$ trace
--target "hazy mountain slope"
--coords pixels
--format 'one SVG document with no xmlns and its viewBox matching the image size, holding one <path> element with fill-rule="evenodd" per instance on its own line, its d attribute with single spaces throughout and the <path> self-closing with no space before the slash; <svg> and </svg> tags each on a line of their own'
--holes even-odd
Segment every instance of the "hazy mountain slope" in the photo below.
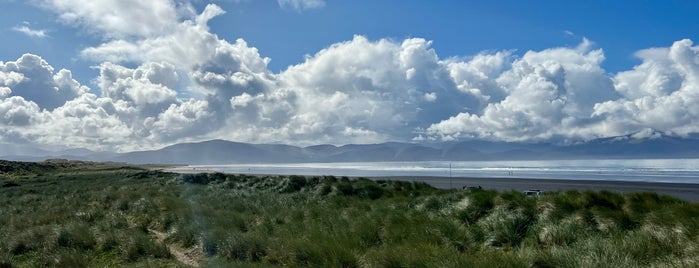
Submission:
<svg viewBox="0 0 699 268">
<path fill-rule="evenodd" d="M 549 143 L 522 143 L 478 141 L 432 143 L 426 144 L 392 142 L 377 144 L 351 144 L 342 146 L 320 145 L 301 147 L 279 144 L 252 144 L 218 140 L 190 143 L 175 144 L 158 150 L 142 151 L 119 154 L 107 153 L 102 152 L 98 153 L 83 149 L 68 150 L 60 152 L 43 152 L 44 156 L 29 155 L 25 156 L 4 156 L 0 155 L 0 159 L 39 161 L 49 158 L 59 158 L 96 161 L 114 161 L 140 164 L 147 163 L 178 164 L 219 164 L 252 163 L 337 162 L 380 161 L 456 161 L 578 159 L 653 158 L 699 158 L 699 140 L 696 136 L 684 138 L 656 133 L 644 136 L 630 135 L 599 139 L 585 143 L 570 145 L 557 145 Z"/>
<path fill-rule="evenodd" d="M 175 164 L 218 164 L 241 163 L 272 162 L 292 162 L 304 160 L 304 156 L 297 154 L 301 152 L 300 148 L 286 145 L 258 145 L 220 140 L 212 140 L 198 143 L 183 143 L 169 146 L 159 150 L 126 153 L 119 156 L 114 160 L 119 161 L 133 163 L 152 163 Z"/>
</svg>

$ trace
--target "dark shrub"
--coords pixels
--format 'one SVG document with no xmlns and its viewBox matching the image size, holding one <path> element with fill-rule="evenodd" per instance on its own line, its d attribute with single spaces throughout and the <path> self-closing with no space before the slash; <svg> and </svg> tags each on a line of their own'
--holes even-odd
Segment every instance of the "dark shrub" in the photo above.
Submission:
<svg viewBox="0 0 699 268">
<path fill-rule="evenodd" d="M 324 196 L 332 192 L 332 188 L 330 185 L 326 184 L 323 184 L 319 186 L 316 191 L 318 195 L 323 196 Z"/>
<path fill-rule="evenodd" d="M 335 176 L 323 176 L 323 182 L 331 183 L 335 183 L 339 181 L 338 180 Z"/>
<path fill-rule="evenodd" d="M 354 189 L 351 183 L 346 182 L 343 182 L 338 184 L 337 183 L 336 187 L 339 193 L 346 196 L 350 196 L 354 194 Z"/>
<path fill-rule="evenodd" d="M 293 175 L 287 178 L 287 184 L 283 191 L 284 192 L 294 192 L 299 191 L 305 186 L 307 182 L 306 178 L 302 176 Z"/>
<path fill-rule="evenodd" d="M 391 181 L 388 183 L 390 183 L 389 187 L 394 191 L 399 192 L 406 191 L 412 189 L 412 183 L 403 181 Z"/>
<path fill-rule="evenodd" d="M 158 176 L 160 173 L 159 171 L 151 170 L 149 171 L 145 171 L 130 175 L 129 177 L 133 179 L 146 179 L 158 177 Z"/>
<path fill-rule="evenodd" d="M 637 219 L 626 213 L 621 212 L 621 215 L 618 220 L 619 227 L 624 230 L 632 230 L 638 228 L 641 224 L 641 222 Z"/>
<path fill-rule="evenodd" d="M 200 174 L 185 174 L 181 175 L 180 179 L 183 183 L 200 184 L 208 184 L 209 182 L 209 177 L 207 174 L 203 173 L 198 173 Z"/>
<path fill-rule="evenodd" d="M 412 183 L 412 189 L 415 190 L 425 190 L 434 189 L 434 187 L 425 182 L 415 181 Z"/>
<path fill-rule="evenodd" d="M 315 186 L 319 184 L 321 179 L 318 177 L 311 177 L 306 179 L 306 186 Z"/>
<path fill-rule="evenodd" d="M 216 173 L 212 173 L 208 174 L 208 182 L 218 182 L 216 183 L 224 182 L 226 179 L 226 175 L 222 173 L 218 172 L 214 172 Z"/>
<path fill-rule="evenodd" d="M 368 184 L 368 185 L 361 186 L 361 188 L 357 188 L 355 191 L 359 197 L 372 199 L 373 200 L 377 199 L 383 196 L 384 192 L 384 190 L 380 187 L 376 185 L 372 184 Z"/>
<path fill-rule="evenodd" d="M 598 207 L 610 209 L 620 209 L 624 202 L 624 198 L 621 194 L 608 191 L 603 191 L 597 192 L 587 191 L 583 193 L 583 198 L 586 208 Z"/>
</svg>

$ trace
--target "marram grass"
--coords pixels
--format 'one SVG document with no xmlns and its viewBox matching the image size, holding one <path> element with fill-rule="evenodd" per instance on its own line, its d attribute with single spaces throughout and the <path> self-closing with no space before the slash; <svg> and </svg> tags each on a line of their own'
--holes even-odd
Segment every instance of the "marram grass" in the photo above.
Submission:
<svg viewBox="0 0 699 268">
<path fill-rule="evenodd" d="M 191 265 L 210 267 L 621 267 L 691 267 L 699 264 L 699 205 L 652 193 L 579 192 L 575 191 L 549 193 L 532 198 L 517 192 L 498 192 L 478 189 L 460 190 L 439 190 L 422 183 L 325 177 L 227 175 L 218 173 L 180 175 L 115 164 L 69 163 L 20 166 L 0 181 L 0 201 L 0 267 L 187 267 Z"/>
</svg>

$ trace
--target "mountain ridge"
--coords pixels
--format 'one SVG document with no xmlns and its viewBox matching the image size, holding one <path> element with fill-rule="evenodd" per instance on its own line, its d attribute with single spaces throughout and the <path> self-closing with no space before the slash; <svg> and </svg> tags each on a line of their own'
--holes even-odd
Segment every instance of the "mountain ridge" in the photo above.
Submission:
<svg viewBox="0 0 699 268">
<path fill-rule="evenodd" d="M 0 155 L 0 159 L 30 161 L 42 161 L 49 158 L 62 158 L 74 160 L 104 161 L 121 162 L 136 164 L 241 164 L 264 163 L 341 162 L 380 162 L 403 161 L 467 161 L 500 160 L 546 160 L 579 159 L 699 158 L 699 137 L 681 137 L 652 132 L 648 135 L 631 134 L 622 136 L 596 139 L 583 143 L 568 145 L 560 145 L 549 143 L 523 143 L 476 140 L 456 142 L 426 143 L 392 142 L 372 144 L 350 144 L 339 146 L 324 144 L 302 147 L 283 144 L 257 144 L 237 142 L 218 139 L 196 142 L 178 143 L 155 150 L 138 151 L 123 153 L 94 152 L 86 149 L 71 149 L 58 152 L 35 151 L 46 155 Z"/>
</svg>

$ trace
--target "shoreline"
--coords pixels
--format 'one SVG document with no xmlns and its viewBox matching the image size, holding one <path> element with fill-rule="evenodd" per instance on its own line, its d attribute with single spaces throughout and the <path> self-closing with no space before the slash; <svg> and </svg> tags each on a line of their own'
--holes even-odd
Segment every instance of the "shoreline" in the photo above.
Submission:
<svg viewBox="0 0 699 268">
<path fill-rule="evenodd" d="M 420 181 L 427 183 L 435 187 L 444 189 L 455 188 L 459 189 L 463 187 L 476 187 L 480 186 L 484 189 L 503 191 L 515 190 L 516 191 L 524 191 L 532 189 L 537 189 L 545 192 L 574 190 L 583 191 L 589 190 L 596 191 L 600 191 L 605 190 L 624 193 L 637 192 L 655 192 L 659 194 L 667 195 L 688 201 L 695 202 L 699 202 L 699 184 L 687 183 L 647 182 L 611 181 L 593 180 L 544 179 L 512 178 L 499 178 L 447 177 L 411 176 L 388 176 L 384 177 L 369 177 L 369 179 L 376 180 L 387 180 Z"/>
<path fill-rule="evenodd" d="M 419 181 L 427 183 L 437 188 L 446 189 L 454 188 L 458 189 L 471 186 L 476 187 L 480 186 L 484 189 L 502 191 L 524 191 L 532 189 L 537 189 L 545 192 L 574 190 L 583 191 L 589 190 L 596 191 L 605 190 L 624 193 L 637 192 L 655 192 L 659 194 L 672 196 L 684 200 L 692 202 L 699 202 L 699 184 L 693 183 L 647 182 L 567 179 L 539 179 L 510 177 L 506 178 L 471 177 L 453 177 L 421 176 L 369 176 L 365 178 L 373 180 L 386 180 Z M 195 168 L 184 166 L 166 168 L 162 171 L 185 174 L 217 172 L 206 168 Z M 229 173 L 227 174 L 243 174 L 255 176 L 276 176 L 280 174 L 263 174 Z"/>
</svg>

